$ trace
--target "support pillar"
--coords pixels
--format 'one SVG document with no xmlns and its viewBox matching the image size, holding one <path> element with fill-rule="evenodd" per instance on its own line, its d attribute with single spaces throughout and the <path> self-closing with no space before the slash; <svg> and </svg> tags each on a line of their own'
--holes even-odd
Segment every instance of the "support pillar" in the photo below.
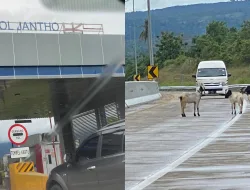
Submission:
<svg viewBox="0 0 250 190">
<path fill-rule="evenodd" d="M 52 99 L 52 105 L 55 121 L 55 123 L 60 123 L 60 120 L 66 115 L 69 110 L 70 105 L 69 98 L 67 92 L 67 88 L 65 82 L 65 80 L 61 79 L 59 80 L 54 81 L 49 85 L 51 85 Z M 71 121 L 70 119 L 64 126 L 58 126 L 60 127 L 59 134 L 60 141 L 62 152 L 63 154 L 70 153 L 75 153 L 75 144 L 73 136 L 73 132 L 72 128 Z"/>
</svg>

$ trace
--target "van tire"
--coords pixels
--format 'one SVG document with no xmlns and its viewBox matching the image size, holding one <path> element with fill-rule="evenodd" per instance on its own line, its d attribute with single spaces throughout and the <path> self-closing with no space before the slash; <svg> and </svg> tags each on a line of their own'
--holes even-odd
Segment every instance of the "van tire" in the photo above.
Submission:
<svg viewBox="0 0 250 190">
<path fill-rule="evenodd" d="M 53 184 L 50 188 L 49 190 L 63 190 L 59 184 Z"/>
</svg>

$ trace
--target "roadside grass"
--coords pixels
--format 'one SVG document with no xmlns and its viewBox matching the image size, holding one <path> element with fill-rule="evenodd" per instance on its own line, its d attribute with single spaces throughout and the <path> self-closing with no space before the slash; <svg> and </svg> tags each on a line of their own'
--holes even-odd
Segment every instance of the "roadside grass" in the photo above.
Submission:
<svg viewBox="0 0 250 190">
<path fill-rule="evenodd" d="M 35 118 L 42 117 L 48 117 L 49 110 L 51 110 L 50 93 L 49 85 L 47 80 L 30 80 L 24 79 L 26 80 L 12 80 L 8 82 L 8 87 L 4 91 L 4 95 L 5 103 L 0 99 L 0 119 L 7 119 L 15 117 L 16 118 L 24 118 L 31 117 Z"/>
<path fill-rule="evenodd" d="M 183 64 L 185 65 L 176 66 L 172 65 L 165 67 L 159 71 L 159 78 L 156 80 L 158 81 L 160 86 L 194 86 L 195 84 L 195 79 L 191 75 L 196 73 L 196 64 L 194 68 L 194 66 L 187 64 Z M 232 74 L 232 75 L 229 79 L 229 84 L 250 84 L 250 66 L 243 66 L 239 67 L 229 67 L 227 68 L 228 72 Z"/>
</svg>

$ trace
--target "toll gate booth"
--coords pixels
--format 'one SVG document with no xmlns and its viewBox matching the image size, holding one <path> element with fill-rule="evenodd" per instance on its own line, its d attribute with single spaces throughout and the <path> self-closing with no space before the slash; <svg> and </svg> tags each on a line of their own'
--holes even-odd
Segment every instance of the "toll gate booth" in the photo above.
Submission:
<svg viewBox="0 0 250 190">
<path fill-rule="evenodd" d="M 58 135 L 53 139 L 52 140 L 48 134 L 35 134 L 37 135 L 32 135 L 30 136 L 25 144 L 21 145 L 21 147 L 29 147 L 30 151 L 30 157 L 25 160 L 26 161 L 30 161 L 34 163 L 35 169 L 37 172 L 49 175 L 52 169 L 61 164 L 62 164 L 63 160 L 60 144 Z"/>
<path fill-rule="evenodd" d="M 106 67 L 112 63 L 122 60 L 124 63 L 125 40 L 123 35 L 87 34 L 69 34 L 21 33 L 0 33 L 0 55 L 2 60 L 0 64 L 0 119 L 22 119 L 37 118 L 53 116 L 56 124 L 60 123 L 71 110 L 84 96 L 87 100 L 86 94 L 100 75 L 104 73 Z M 124 103 L 125 95 L 125 65 L 123 64 L 112 73 L 112 78 L 103 86 L 99 89 L 97 93 L 87 101 L 86 105 L 79 110 L 60 127 L 58 131 L 62 154 L 74 151 L 81 141 L 90 134 L 98 129 L 115 120 L 125 118 L 125 107 Z"/>
</svg>

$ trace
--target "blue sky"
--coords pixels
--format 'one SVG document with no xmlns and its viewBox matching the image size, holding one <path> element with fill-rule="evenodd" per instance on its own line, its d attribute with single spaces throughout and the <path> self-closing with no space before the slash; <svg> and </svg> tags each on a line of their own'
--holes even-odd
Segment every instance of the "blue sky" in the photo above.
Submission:
<svg viewBox="0 0 250 190">
<path fill-rule="evenodd" d="M 223 2 L 227 2 L 230 0 L 151 0 L 151 9 L 159 9 L 173 6 L 184 5 L 194 4 L 205 3 L 210 3 Z M 135 2 L 135 10 L 138 11 L 143 11 L 147 10 L 147 0 L 134 0 Z M 130 1 L 126 2 L 126 12 L 129 12 L 133 10 L 133 0 L 128 0 Z"/>
</svg>

